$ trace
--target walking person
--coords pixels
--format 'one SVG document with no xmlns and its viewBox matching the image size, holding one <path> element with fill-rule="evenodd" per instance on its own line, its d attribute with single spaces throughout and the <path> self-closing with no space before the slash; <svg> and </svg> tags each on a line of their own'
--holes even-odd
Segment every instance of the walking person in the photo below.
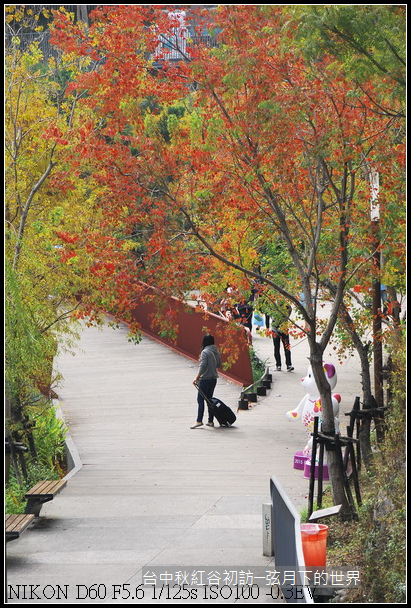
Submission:
<svg viewBox="0 0 411 608">
<path fill-rule="evenodd" d="M 239 316 L 241 324 L 245 327 L 252 333 L 252 324 L 253 306 L 251 302 L 244 299 L 237 303 L 237 309 Z"/>
<path fill-rule="evenodd" d="M 197 398 L 198 410 L 196 423 L 189 428 L 194 429 L 203 426 L 203 420 L 205 405 L 205 400 L 201 392 L 210 400 L 213 396 L 214 390 L 217 383 L 218 375 L 218 368 L 222 366 L 221 357 L 218 349 L 215 345 L 214 336 L 207 334 L 203 339 L 198 372 L 193 384 L 198 385 L 199 390 Z M 213 415 L 209 407 L 208 409 L 208 419 L 207 426 L 214 426 Z"/>
<path fill-rule="evenodd" d="M 291 306 L 286 302 L 281 302 L 277 301 L 275 310 L 270 312 L 271 322 L 271 326 L 274 348 L 274 355 L 276 363 L 276 370 L 281 372 L 281 365 L 282 365 L 280 349 L 282 342 L 284 349 L 285 359 L 287 371 L 293 371 L 294 369 L 291 360 L 291 350 L 288 332 L 290 323 L 289 320 L 292 310 Z"/>
</svg>

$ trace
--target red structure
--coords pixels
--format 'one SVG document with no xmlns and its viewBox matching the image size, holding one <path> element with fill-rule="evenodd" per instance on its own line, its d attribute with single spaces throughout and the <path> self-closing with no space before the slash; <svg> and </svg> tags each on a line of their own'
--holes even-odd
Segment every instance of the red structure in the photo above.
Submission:
<svg viewBox="0 0 411 608">
<path fill-rule="evenodd" d="M 224 336 L 225 331 L 228 321 L 224 318 L 214 314 L 206 312 L 200 308 L 183 302 L 170 296 L 167 300 L 167 305 L 172 311 L 179 330 L 175 342 L 159 335 L 154 325 L 155 304 L 145 298 L 140 298 L 132 314 L 134 320 L 138 322 L 142 333 L 156 340 L 179 353 L 197 362 L 199 358 L 202 341 L 206 331 L 215 337 L 216 345 L 221 349 L 221 340 L 220 336 Z M 239 356 L 236 362 L 227 370 L 220 370 L 221 375 L 243 386 L 248 386 L 253 383 L 253 379 L 249 348 L 252 339 L 245 329 L 238 332 L 237 346 L 239 350 Z M 228 359 L 222 351 L 222 359 L 223 363 Z M 147 287 L 146 293 L 153 288 Z"/>
</svg>

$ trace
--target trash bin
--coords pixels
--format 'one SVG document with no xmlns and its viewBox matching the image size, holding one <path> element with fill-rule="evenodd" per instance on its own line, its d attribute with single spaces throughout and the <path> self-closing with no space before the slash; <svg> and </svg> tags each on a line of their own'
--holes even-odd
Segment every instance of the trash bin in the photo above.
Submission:
<svg viewBox="0 0 411 608">
<path fill-rule="evenodd" d="M 301 531 L 303 552 L 306 566 L 322 567 L 326 567 L 326 546 L 328 531 L 328 526 L 321 524 L 301 524 Z"/>
</svg>

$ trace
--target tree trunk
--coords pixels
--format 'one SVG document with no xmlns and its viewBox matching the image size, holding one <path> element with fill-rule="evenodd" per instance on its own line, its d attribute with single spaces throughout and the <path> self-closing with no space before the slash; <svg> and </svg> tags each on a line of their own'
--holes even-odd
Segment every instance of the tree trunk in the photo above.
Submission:
<svg viewBox="0 0 411 608">
<path fill-rule="evenodd" d="M 355 329 L 355 323 L 346 307 L 342 304 L 340 308 L 340 319 L 345 329 L 349 335 L 359 356 L 360 361 L 361 371 L 363 398 L 363 405 L 364 409 L 368 409 L 372 407 L 373 400 L 370 365 L 368 355 L 369 353 L 370 343 L 363 343 L 359 335 Z M 370 435 L 371 419 L 365 418 L 361 420 L 359 436 L 361 453 L 366 469 L 370 471 L 372 464 L 372 455 Z M 329 285 L 327 285 L 331 292 L 333 292 Z"/>
<path fill-rule="evenodd" d="M 350 519 L 354 516 L 353 511 L 346 494 L 345 485 L 345 474 L 342 469 L 339 455 L 337 453 L 336 449 L 328 449 L 326 452 L 329 477 L 330 477 L 332 494 L 334 505 L 342 504 L 340 514 L 343 519 Z"/>
<path fill-rule="evenodd" d="M 343 317 L 346 323 L 346 327 L 351 337 L 360 359 L 363 397 L 363 409 L 370 409 L 373 403 L 373 399 L 371 383 L 371 373 L 369 360 L 368 356 L 370 343 L 364 345 L 356 331 L 352 329 L 353 325 L 352 322 L 348 322 L 346 318 L 351 319 L 347 311 L 345 311 Z M 361 421 L 359 436 L 361 453 L 366 470 L 370 470 L 372 466 L 372 454 L 370 433 L 371 425 L 371 420 L 368 418 L 363 418 Z"/>
<path fill-rule="evenodd" d="M 387 286 L 388 299 L 389 299 L 388 303 L 387 312 L 392 317 L 395 327 L 399 327 L 401 323 L 400 312 L 401 314 L 401 307 L 398 298 L 397 293 L 395 288 L 391 286 Z"/>
<path fill-rule="evenodd" d="M 330 386 L 325 376 L 323 366 L 323 351 L 317 343 L 310 343 L 310 361 L 316 383 L 320 393 L 322 406 L 322 417 L 321 432 L 333 438 L 335 437 L 335 427 Z M 347 498 L 345 490 L 345 475 L 340 463 L 340 459 L 335 449 L 330 449 L 331 444 L 326 447 L 328 471 L 330 477 L 333 500 L 335 505 L 342 505 L 340 513 L 343 518 L 348 518 L 352 516 L 352 509 Z"/>
<path fill-rule="evenodd" d="M 361 421 L 360 426 L 359 437 L 361 454 L 367 471 L 371 470 L 373 462 L 373 457 L 371 445 L 371 418 L 365 416 Z M 362 372 L 363 384 L 363 410 L 371 409 L 374 400 L 372 395 L 371 388 L 365 392 L 364 387 L 364 371 Z M 368 382 L 371 383 L 369 364 L 367 354 L 366 356 L 368 368 Z"/>
<path fill-rule="evenodd" d="M 89 5 L 77 5 L 76 14 L 77 20 L 82 21 L 88 26 L 89 26 L 88 10 L 87 10 Z"/>
</svg>

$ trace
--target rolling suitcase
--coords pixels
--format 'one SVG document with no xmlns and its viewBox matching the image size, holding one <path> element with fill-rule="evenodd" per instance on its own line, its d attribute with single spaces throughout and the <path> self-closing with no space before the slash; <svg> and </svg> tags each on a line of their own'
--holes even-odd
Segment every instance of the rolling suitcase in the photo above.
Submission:
<svg viewBox="0 0 411 608">
<path fill-rule="evenodd" d="M 199 388 L 197 384 L 195 386 L 203 397 L 211 411 L 214 416 L 221 426 L 230 426 L 236 421 L 236 416 L 229 406 L 228 406 L 219 399 L 214 397 L 210 401 L 206 396 Z"/>
<path fill-rule="evenodd" d="M 219 399 L 213 397 L 211 400 L 211 405 L 209 406 L 211 410 L 213 415 L 217 420 L 221 426 L 231 426 L 235 422 L 236 418 L 235 414 L 230 407 L 225 404 Z M 209 401 L 206 402 L 209 403 Z"/>
</svg>

